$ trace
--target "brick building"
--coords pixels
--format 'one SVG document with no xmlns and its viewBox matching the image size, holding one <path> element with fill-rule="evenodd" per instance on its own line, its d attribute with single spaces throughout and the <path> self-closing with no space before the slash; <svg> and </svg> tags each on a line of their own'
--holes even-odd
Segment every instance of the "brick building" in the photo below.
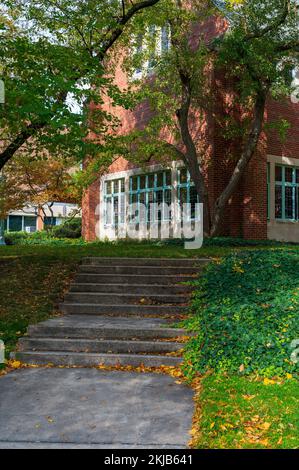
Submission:
<svg viewBox="0 0 299 470">
<path fill-rule="evenodd" d="M 285 241 L 299 242 L 299 104 L 295 97 L 290 97 L 280 101 L 268 100 L 265 117 L 267 122 L 285 118 L 290 124 L 286 139 L 282 144 L 275 130 L 267 130 L 261 136 L 256 155 L 253 158 L 240 185 L 227 206 L 221 233 L 225 236 L 242 237 L 246 239 L 273 239 Z M 83 235 L 86 240 L 105 239 L 113 239 L 117 237 L 121 227 L 125 227 L 127 222 L 126 209 L 129 203 L 144 203 L 146 207 L 152 202 L 156 201 L 173 204 L 172 214 L 160 217 L 162 221 L 173 226 L 179 222 L 180 214 L 180 205 L 184 202 L 194 202 L 197 197 L 190 177 L 182 162 L 173 161 L 163 164 L 148 163 L 146 170 L 136 167 L 122 158 L 118 158 L 104 175 L 87 190 L 83 203 Z M 190 125 L 192 132 L 205 147 L 206 163 L 205 173 L 211 202 L 215 201 L 228 182 L 234 166 L 229 156 L 233 153 L 238 156 L 241 147 L 235 142 L 228 143 L 222 136 L 221 129 L 212 116 L 207 113 L 202 120 L 194 118 Z M 142 127 L 148 120 L 150 112 L 146 104 L 133 111 L 117 109 L 117 114 L 121 121 L 120 132 L 126 133 L 136 126 Z M 232 91 L 228 82 L 211 70 L 211 84 L 223 113 L 230 113 L 229 104 Z M 212 18 L 204 24 L 198 27 L 208 40 L 225 30 L 226 25 L 223 19 Z M 120 86 L 126 85 L 127 78 L 120 68 L 115 78 Z M 161 42 L 165 39 L 161 30 Z M 145 228 L 144 237 L 148 234 Z"/>
</svg>

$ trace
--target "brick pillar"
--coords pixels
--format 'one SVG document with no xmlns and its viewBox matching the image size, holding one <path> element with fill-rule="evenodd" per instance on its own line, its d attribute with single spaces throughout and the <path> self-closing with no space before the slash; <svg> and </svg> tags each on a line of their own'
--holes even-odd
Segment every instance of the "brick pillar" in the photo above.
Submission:
<svg viewBox="0 0 299 470">
<path fill-rule="evenodd" d="M 256 154 L 252 159 L 247 168 L 244 179 L 243 219 L 243 237 L 246 239 L 267 239 L 267 149 L 266 135 L 262 134 Z"/>
<path fill-rule="evenodd" d="M 85 192 L 82 203 L 82 235 L 85 241 L 95 241 L 98 237 L 99 212 L 100 196 L 100 184 L 98 180 L 92 184 Z"/>
</svg>

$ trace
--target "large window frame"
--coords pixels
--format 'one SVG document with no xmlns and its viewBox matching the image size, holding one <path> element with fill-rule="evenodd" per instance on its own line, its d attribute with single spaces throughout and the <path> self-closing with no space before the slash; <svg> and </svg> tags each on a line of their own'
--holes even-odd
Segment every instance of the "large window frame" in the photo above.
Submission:
<svg viewBox="0 0 299 470">
<path fill-rule="evenodd" d="M 126 206 L 125 183 L 125 178 L 115 178 L 117 179 L 107 180 L 104 183 L 104 220 L 105 226 L 117 227 L 125 224 L 126 220 Z"/>
<path fill-rule="evenodd" d="M 195 188 L 194 182 L 191 179 L 190 173 L 184 166 L 178 170 L 178 202 L 180 209 L 179 213 L 181 221 L 183 218 L 183 204 L 191 204 L 191 211 L 188 215 L 188 219 L 192 221 L 196 220 L 195 214 L 196 216 L 195 204 L 199 202 L 199 198 Z"/>
<path fill-rule="evenodd" d="M 170 168 L 160 171 L 137 175 L 130 176 L 129 185 L 129 201 L 131 205 L 135 203 L 137 210 L 134 218 L 134 222 L 140 223 L 159 222 L 166 222 L 172 220 L 172 176 Z M 163 204 L 163 208 L 156 213 L 151 213 L 151 204 Z M 142 214 L 139 206 L 143 203 L 146 209 L 146 213 Z M 166 203 L 169 209 L 166 211 Z"/>
<path fill-rule="evenodd" d="M 280 221 L 299 222 L 299 168 L 294 166 L 275 164 L 275 219 Z"/>
</svg>

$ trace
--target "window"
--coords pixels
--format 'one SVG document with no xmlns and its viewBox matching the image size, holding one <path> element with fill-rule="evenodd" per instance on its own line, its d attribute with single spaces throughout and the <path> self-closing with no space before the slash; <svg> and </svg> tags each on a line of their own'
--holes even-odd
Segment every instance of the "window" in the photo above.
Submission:
<svg viewBox="0 0 299 470">
<path fill-rule="evenodd" d="M 24 231 L 31 233 L 36 231 L 37 222 L 36 221 L 36 217 L 32 216 L 24 216 Z"/>
<path fill-rule="evenodd" d="M 104 215 L 105 225 L 112 226 L 117 226 L 125 223 L 125 182 L 124 178 L 121 179 L 111 180 L 104 182 Z"/>
<path fill-rule="evenodd" d="M 130 177 L 130 204 L 135 204 L 137 213 L 136 215 L 137 219 L 140 223 L 144 223 L 152 221 L 164 221 L 171 220 L 172 187 L 171 174 L 171 170 L 168 170 L 159 172 L 135 176 Z M 154 214 L 152 211 L 152 203 L 160 204 L 160 208 Z"/>
<path fill-rule="evenodd" d="M 18 216 L 10 215 L 9 218 L 9 231 L 11 232 L 15 232 L 22 231 L 23 226 L 22 222 L 22 216 Z"/>
<path fill-rule="evenodd" d="M 45 217 L 44 220 L 44 225 L 47 227 L 56 226 L 56 217 L 54 217 L 48 216 L 50 217 Z"/>
<path fill-rule="evenodd" d="M 183 216 L 184 204 L 191 204 L 190 210 L 190 214 L 188 214 L 191 220 L 195 220 L 196 216 L 196 205 L 199 201 L 199 200 L 194 184 L 191 179 L 190 174 L 186 168 L 180 168 L 178 176 L 178 199 L 181 211 L 181 219 Z"/>
<path fill-rule="evenodd" d="M 134 74 L 135 78 L 140 78 L 143 72 L 146 74 L 152 72 L 156 65 L 158 57 L 170 51 L 170 28 L 168 24 L 162 27 L 158 27 L 154 25 L 149 26 L 144 34 L 139 34 L 134 37 L 134 56 L 137 62 Z M 147 61 L 139 55 L 143 52 L 148 52 Z"/>
<path fill-rule="evenodd" d="M 299 220 L 298 200 L 299 182 L 299 168 L 277 165 L 275 168 L 275 218 L 282 220 Z"/>
</svg>

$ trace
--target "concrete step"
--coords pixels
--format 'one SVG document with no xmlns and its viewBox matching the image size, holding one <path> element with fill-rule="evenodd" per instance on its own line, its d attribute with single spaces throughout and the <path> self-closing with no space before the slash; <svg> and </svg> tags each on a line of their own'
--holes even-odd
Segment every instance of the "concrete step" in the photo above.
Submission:
<svg viewBox="0 0 299 470">
<path fill-rule="evenodd" d="M 206 258 L 192 258 L 194 259 L 186 258 L 177 259 L 167 258 L 113 258 L 89 257 L 82 260 L 82 264 L 87 265 L 98 265 L 121 266 L 155 266 L 162 267 L 160 266 L 177 267 L 198 267 L 206 265 L 210 260 Z"/>
<path fill-rule="evenodd" d="M 174 266 L 169 267 L 163 266 L 162 267 L 156 266 L 138 266 L 130 265 L 126 266 L 96 265 L 82 265 L 78 268 L 80 273 L 99 274 L 118 274 L 151 275 L 195 275 L 200 272 L 201 268 L 197 267 L 188 267 L 182 266 L 178 267 Z"/>
<path fill-rule="evenodd" d="M 78 273 L 75 278 L 75 283 L 97 283 L 104 284 L 102 283 L 112 284 L 135 285 L 179 285 L 182 283 L 193 281 L 199 276 L 197 275 L 169 275 L 165 274 L 161 275 L 149 275 L 143 274 L 139 275 L 133 274 L 104 274 L 90 273 Z"/>
<path fill-rule="evenodd" d="M 173 339 L 187 335 L 186 330 L 173 327 L 173 321 L 155 318 L 138 318 L 137 322 L 135 318 L 107 317 L 101 316 L 73 315 L 55 318 L 33 325 L 28 328 L 28 334 L 30 337 L 45 338 L 49 337 L 56 338 L 100 339 L 146 340 L 157 339 Z"/>
<path fill-rule="evenodd" d="M 48 338 L 37 338 L 25 337 L 20 339 L 18 346 L 18 351 L 26 352 L 39 351 L 50 351 L 96 353 L 111 353 L 115 354 L 122 353 L 152 354 L 152 355 L 175 352 L 182 350 L 184 345 L 182 343 L 157 341 L 139 341 L 117 340 L 74 339 Z"/>
<path fill-rule="evenodd" d="M 179 294 L 177 295 L 158 295 L 148 294 L 145 296 L 126 293 L 127 294 L 121 293 L 110 293 L 76 292 L 67 293 L 64 300 L 68 303 L 90 304 L 105 305 L 117 304 L 118 305 L 141 305 L 151 305 L 174 304 L 186 304 L 190 300 L 188 296 Z"/>
<path fill-rule="evenodd" d="M 161 356 L 129 354 L 101 354 L 85 353 L 63 352 L 43 351 L 45 352 L 16 352 L 11 354 L 11 358 L 22 362 L 26 364 L 64 366 L 97 366 L 101 365 L 112 366 L 117 366 L 119 365 L 137 367 L 143 365 L 146 367 L 177 366 L 182 362 L 182 359 L 178 357 L 168 356 Z"/>
<path fill-rule="evenodd" d="M 66 314 L 85 315 L 101 315 L 128 316 L 133 315 L 141 317 L 145 315 L 161 316 L 166 315 L 182 315 L 188 313 L 186 306 L 158 305 L 127 305 L 123 304 L 117 305 L 118 304 L 101 305 L 90 303 L 92 304 L 82 303 L 84 304 L 76 303 L 69 303 L 65 302 L 65 303 L 60 304 L 60 311 Z"/>
<path fill-rule="evenodd" d="M 139 284 L 131 285 L 122 284 L 80 283 L 73 283 L 70 288 L 70 292 L 80 292 L 85 293 L 89 292 L 98 293 L 105 293 L 132 294 L 145 296 L 148 295 L 166 295 L 187 294 L 192 292 L 193 290 L 192 286 L 182 285 L 146 285 Z"/>
</svg>

